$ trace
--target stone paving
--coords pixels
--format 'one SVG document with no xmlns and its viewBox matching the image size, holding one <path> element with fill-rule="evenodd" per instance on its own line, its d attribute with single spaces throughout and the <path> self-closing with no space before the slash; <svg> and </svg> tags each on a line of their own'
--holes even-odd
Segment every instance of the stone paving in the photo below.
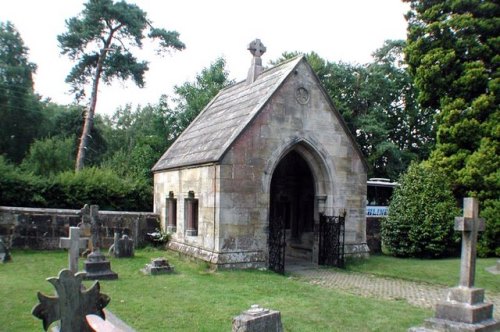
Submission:
<svg viewBox="0 0 500 332">
<path fill-rule="evenodd" d="M 318 286 L 338 289 L 353 294 L 361 296 L 381 298 L 392 300 L 406 300 L 411 305 L 433 309 L 436 304 L 446 298 L 447 294 L 447 288 L 445 287 L 396 279 L 378 277 L 373 275 L 352 272 L 346 273 L 330 269 L 303 266 L 293 268 L 287 271 L 293 276 Z M 486 290 L 485 302 L 494 303 L 494 317 L 500 320 L 500 294 L 492 294 Z"/>
</svg>

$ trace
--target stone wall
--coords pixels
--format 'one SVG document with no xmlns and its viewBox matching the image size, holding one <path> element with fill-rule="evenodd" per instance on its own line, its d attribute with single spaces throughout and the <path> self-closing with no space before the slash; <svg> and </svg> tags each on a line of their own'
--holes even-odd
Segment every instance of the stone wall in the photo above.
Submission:
<svg viewBox="0 0 500 332">
<path fill-rule="evenodd" d="M 81 221 L 80 210 L 60 209 L 47 209 L 0 206 L 0 236 L 10 248 L 47 249 L 57 249 L 59 245 L 59 238 L 68 236 L 70 226 L 77 226 Z M 115 230 L 119 231 L 132 237 L 136 245 L 140 246 L 145 244 L 147 234 L 159 229 L 159 216 L 151 212 L 129 212 L 99 211 L 99 217 L 103 224 L 101 233 L 104 247 L 108 248 L 112 243 Z"/>
</svg>

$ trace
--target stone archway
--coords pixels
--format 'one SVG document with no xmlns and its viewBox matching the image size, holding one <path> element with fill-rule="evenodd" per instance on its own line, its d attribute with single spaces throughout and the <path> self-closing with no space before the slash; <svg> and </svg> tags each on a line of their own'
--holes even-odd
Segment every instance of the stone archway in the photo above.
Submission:
<svg viewBox="0 0 500 332">
<path fill-rule="evenodd" d="M 280 232 L 280 228 L 284 228 L 284 244 L 283 250 L 287 257 L 309 261 L 313 261 L 314 234 L 315 214 L 315 180 L 312 171 L 307 162 L 297 151 L 293 150 L 285 155 L 280 161 L 276 167 L 272 175 L 270 190 L 270 223 L 282 222 L 282 225 L 277 226 L 276 224 L 270 225 L 270 232 Z M 277 249 L 270 244 L 270 251 Z M 276 234 L 270 234 L 270 238 L 274 239 Z M 270 252 L 271 257 L 274 253 Z"/>
</svg>

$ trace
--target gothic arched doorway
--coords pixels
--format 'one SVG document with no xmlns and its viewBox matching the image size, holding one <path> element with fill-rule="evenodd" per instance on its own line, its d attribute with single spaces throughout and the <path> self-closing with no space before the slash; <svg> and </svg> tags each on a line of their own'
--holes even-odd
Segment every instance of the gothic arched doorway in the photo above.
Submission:
<svg viewBox="0 0 500 332">
<path fill-rule="evenodd" d="M 269 241 L 269 268 L 278 272 L 284 272 L 285 256 L 312 262 L 313 243 L 315 188 L 313 175 L 309 166 L 303 157 L 295 151 L 291 151 L 279 162 L 272 175 L 270 192 Z"/>
</svg>

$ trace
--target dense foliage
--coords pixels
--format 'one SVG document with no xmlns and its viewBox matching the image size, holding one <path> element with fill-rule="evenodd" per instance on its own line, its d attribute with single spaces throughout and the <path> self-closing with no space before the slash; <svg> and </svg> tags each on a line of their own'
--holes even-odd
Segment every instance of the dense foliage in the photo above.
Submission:
<svg viewBox="0 0 500 332">
<path fill-rule="evenodd" d="M 38 101 L 38 97 L 34 94 L 33 87 L 33 75 L 36 70 L 36 65 L 28 61 L 28 48 L 24 46 L 24 42 L 16 29 L 10 22 L 4 23 L 0 22 L 0 144 L 0 154 L 12 161 L 19 162 L 23 159 L 31 143 L 37 135 L 38 131 L 38 124 L 42 117 Z"/>
<path fill-rule="evenodd" d="M 487 221 L 487 230 L 480 242 L 480 253 L 485 254 L 493 254 L 500 246 L 500 208 L 500 111 L 499 107 L 500 95 L 500 52 L 499 31 L 500 3 L 492 0 L 446 0 L 442 1 L 420 0 L 405 0 L 411 4 L 411 10 L 408 16 L 409 25 L 406 59 L 419 91 L 418 99 L 423 106 L 436 109 L 437 137 L 436 147 L 430 157 L 431 164 L 448 175 L 457 200 L 467 196 L 474 196 L 480 199 L 481 214 Z"/>
<path fill-rule="evenodd" d="M 382 239 L 384 247 L 393 255 L 401 257 L 437 257 L 452 253 L 456 246 L 458 238 L 454 231 L 454 219 L 459 213 L 446 176 L 435 169 L 423 163 L 413 163 L 399 179 L 400 186 L 396 188 L 390 204 L 388 217 L 382 220 Z"/>
<path fill-rule="evenodd" d="M 112 170 L 101 168 L 89 168 L 77 173 L 71 171 L 63 172 L 53 177 L 37 176 L 21 170 L 6 162 L 4 158 L 0 156 L 0 199 L 1 205 L 12 206 L 62 208 L 80 209 L 85 204 L 98 204 L 102 210 L 152 211 L 152 187 L 145 181 L 120 177 Z"/>
<path fill-rule="evenodd" d="M 91 94 L 79 145 L 75 168 L 78 172 L 84 167 L 85 157 L 88 144 L 88 138 L 92 129 L 97 100 L 98 86 L 101 80 L 108 84 L 115 79 L 124 80 L 131 79 L 140 87 L 144 87 L 144 75 L 148 68 L 147 62 L 138 60 L 130 50 L 137 48 L 142 48 L 142 42 L 146 37 L 159 42 L 158 53 L 170 50 L 181 50 L 186 47 L 179 39 L 179 34 L 175 31 L 169 31 L 154 27 L 144 11 L 134 4 L 129 4 L 124 1 L 115 2 L 111 0 L 89 0 L 81 14 L 66 21 L 67 31 L 57 37 L 62 52 L 77 62 L 68 75 L 65 81 L 71 84 L 73 92 L 78 100 L 86 95 L 85 89 L 91 84 Z"/>
</svg>

